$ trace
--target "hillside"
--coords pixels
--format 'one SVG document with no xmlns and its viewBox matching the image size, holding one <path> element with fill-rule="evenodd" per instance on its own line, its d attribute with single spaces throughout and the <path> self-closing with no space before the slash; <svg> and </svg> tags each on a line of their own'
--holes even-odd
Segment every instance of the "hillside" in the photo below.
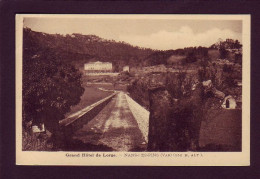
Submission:
<svg viewBox="0 0 260 179">
<path fill-rule="evenodd" d="M 116 72 L 123 66 L 127 64 L 133 66 L 139 66 L 141 61 L 154 52 L 155 50 L 133 46 L 124 42 L 118 42 L 111 40 L 106 40 L 97 36 L 93 35 L 71 34 L 73 35 L 48 34 L 40 32 L 35 32 L 28 28 L 24 28 L 24 33 L 23 31 L 24 39 L 23 43 L 24 47 L 24 55 L 28 55 L 32 57 L 41 53 L 46 50 L 50 53 L 64 61 L 68 61 L 72 63 L 77 67 L 81 66 L 84 63 L 91 61 L 101 61 L 112 62 Z"/>
<path fill-rule="evenodd" d="M 196 62 L 200 62 L 202 60 L 215 59 L 226 59 L 237 62 L 241 64 L 242 45 L 236 40 L 228 39 L 224 41 L 217 42 L 209 47 L 188 47 L 183 49 L 169 50 L 164 51 L 160 50 L 155 50 L 147 48 L 143 48 L 131 45 L 124 42 L 117 42 L 113 40 L 107 40 L 94 35 L 84 35 L 75 33 L 70 35 L 50 34 L 39 32 L 35 32 L 28 28 L 24 28 L 24 39 L 23 43 L 24 47 L 24 56 L 29 57 L 25 59 L 32 59 L 32 58 L 42 54 L 49 54 L 58 59 L 72 64 L 77 68 L 82 68 L 84 63 L 92 61 L 99 61 L 112 62 L 113 64 L 114 71 L 121 71 L 124 65 L 130 65 L 130 67 L 140 67 L 158 65 L 163 64 L 168 66 L 179 65 L 187 65 L 192 64 L 196 65 Z M 213 59 L 212 55 L 216 55 Z"/>
<path fill-rule="evenodd" d="M 166 65 L 181 64 L 183 65 L 188 63 L 192 63 L 197 61 L 197 59 L 201 59 L 207 57 L 208 52 L 208 48 L 204 47 L 188 47 L 188 48 L 172 50 L 162 51 L 155 52 L 148 56 L 145 60 L 145 66 L 149 66 L 162 64 Z"/>
</svg>

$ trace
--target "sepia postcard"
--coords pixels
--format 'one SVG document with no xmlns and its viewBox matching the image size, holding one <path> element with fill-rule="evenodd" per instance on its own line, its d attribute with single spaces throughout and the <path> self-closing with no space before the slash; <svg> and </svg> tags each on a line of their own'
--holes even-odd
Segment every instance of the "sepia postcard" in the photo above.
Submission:
<svg viewBox="0 0 260 179">
<path fill-rule="evenodd" d="M 16 165 L 117 166 L 250 166 L 250 160 L 250 15 L 211 15 L 139 14 L 83 14 L 77 15 L 55 14 L 16 14 Z"/>
</svg>

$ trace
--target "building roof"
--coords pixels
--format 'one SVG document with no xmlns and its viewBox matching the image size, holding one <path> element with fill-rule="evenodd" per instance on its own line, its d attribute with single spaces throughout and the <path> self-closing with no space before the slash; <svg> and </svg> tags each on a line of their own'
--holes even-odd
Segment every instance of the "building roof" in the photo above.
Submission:
<svg viewBox="0 0 260 179">
<path fill-rule="evenodd" d="M 111 62 L 105 62 L 97 61 L 95 62 L 90 62 L 85 64 L 111 64 Z"/>
</svg>

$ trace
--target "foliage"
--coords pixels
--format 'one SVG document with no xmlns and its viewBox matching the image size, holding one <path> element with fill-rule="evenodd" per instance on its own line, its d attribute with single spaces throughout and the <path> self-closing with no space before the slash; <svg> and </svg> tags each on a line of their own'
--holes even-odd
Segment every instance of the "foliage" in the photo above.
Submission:
<svg viewBox="0 0 260 179">
<path fill-rule="evenodd" d="M 174 66 L 176 64 L 182 64 L 184 59 L 187 57 L 183 55 L 184 56 L 178 55 L 171 55 L 167 60 L 167 64 L 170 66 Z"/>
<path fill-rule="evenodd" d="M 51 151 L 54 143 L 50 142 L 49 137 L 45 134 L 41 133 L 39 134 L 30 134 L 30 132 L 25 130 L 23 130 L 22 133 L 22 150 L 28 151 L 26 150 L 35 151 Z"/>
<path fill-rule="evenodd" d="M 195 56 L 193 52 L 190 52 L 185 59 L 185 62 L 188 63 L 193 63 L 197 61 L 197 57 Z"/>
<path fill-rule="evenodd" d="M 241 43 L 237 40 L 230 39 L 226 39 L 224 42 L 222 39 L 218 39 L 220 40 L 214 44 L 210 46 L 210 49 L 218 49 L 222 48 L 229 49 L 240 49 L 242 48 L 242 44 L 239 44 Z"/>
<path fill-rule="evenodd" d="M 71 34 L 72 35 L 49 34 L 38 32 L 33 31 L 28 28 L 24 28 L 25 50 L 28 46 L 33 47 L 37 50 L 43 48 L 48 48 L 53 49 L 58 56 L 64 61 L 69 62 L 73 61 L 76 63 L 85 63 L 89 61 L 101 61 L 112 62 L 115 69 L 115 71 L 120 71 L 124 65 L 129 64 L 132 66 L 139 66 L 141 61 L 156 50 L 154 50 L 147 48 L 142 48 L 128 44 L 124 42 L 117 42 L 113 40 L 106 40 L 97 36 L 93 35 Z"/>
<path fill-rule="evenodd" d="M 235 63 L 237 63 L 241 65 L 242 65 L 242 54 L 235 54 Z"/>
<path fill-rule="evenodd" d="M 237 75 L 235 74 L 235 70 L 234 66 L 228 65 L 225 64 L 223 67 L 223 71 L 224 85 L 226 85 L 228 87 L 234 87 L 235 85 L 235 79 L 237 79 Z"/>
<path fill-rule="evenodd" d="M 241 61 L 242 59 L 240 58 L 242 47 L 242 46 L 238 40 L 228 39 L 227 39 L 224 41 L 220 39 L 218 42 L 210 46 L 210 48 L 211 50 L 216 49 L 218 49 L 220 55 L 220 59 L 230 59 L 228 58 L 234 59 L 230 57 L 231 53 L 232 52 L 229 52 L 233 50 L 238 52 L 235 56 L 234 62 L 241 63 L 240 59 Z"/>
<path fill-rule="evenodd" d="M 168 139 L 169 138 L 170 139 L 169 144 L 169 148 L 171 151 L 171 145 L 173 144 L 177 145 L 177 149 L 180 151 L 195 150 L 199 147 L 198 140 L 199 142 L 199 134 L 201 121 L 203 120 L 205 107 L 204 106 L 204 100 L 203 102 L 204 97 L 201 89 L 198 89 L 198 91 L 193 93 L 198 93 L 182 99 L 173 106 L 172 111 L 171 118 L 171 122 L 169 128 L 170 131 L 177 131 L 174 133 L 169 133 Z M 171 140 L 173 139 L 178 139 L 175 141 Z M 177 135 L 178 136 L 173 136 L 173 135 Z"/>
<path fill-rule="evenodd" d="M 146 58 L 145 61 L 144 65 L 147 66 L 152 66 L 162 64 L 167 65 L 182 62 L 183 58 L 184 60 L 184 64 L 187 63 L 193 63 L 197 61 L 197 59 L 201 59 L 207 57 L 208 52 L 208 48 L 204 47 L 188 47 L 188 48 L 172 50 L 162 51 L 158 51 L 153 53 Z"/>
<path fill-rule="evenodd" d="M 47 129 L 51 131 L 56 129 L 58 125 L 58 121 L 62 119 L 65 113 L 69 111 L 71 105 L 76 105 L 80 100 L 80 96 L 83 94 L 84 90 L 81 85 L 81 75 L 72 65 L 68 64 L 56 59 L 56 56 L 48 49 L 43 50 L 39 49 L 38 53 L 32 56 L 28 52 L 33 52 L 27 49 L 27 51 L 24 51 L 23 68 L 23 123 L 30 121 L 34 124 L 38 125 L 44 123 Z"/>
<path fill-rule="evenodd" d="M 220 58 L 222 59 L 226 59 L 228 54 L 228 51 L 224 48 L 226 47 L 221 46 L 219 50 L 220 54 Z"/>
<path fill-rule="evenodd" d="M 50 48 L 64 61 L 76 64 L 76 66 L 83 66 L 84 63 L 91 61 L 105 61 L 113 63 L 113 69 L 116 73 L 122 70 L 123 66 L 128 65 L 135 67 L 152 66 L 161 64 L 168 65 L 172 65 L 173 61 L 177 56 L 178 62 L 179 62 L 186 58 L 183 63 L 193 63 L 201 59 L 211 57 L 212 54 L 208 53 L 209 50 L 217 49 L 221 54 L 221 58 L 226 58 L 228 55 L 227 49 L 241 49 L 242 46 L 238 40 L 227 39 L 226 41 L 222 41 L 212 45 L 209 48 L 205 47 L 188 47 L 183 49 L 169 50 L 156 50 L 134 46 L 124 42 L 117 42 L 113 40 L 106 40 L 95 35 L 84 35 L 75 33 L 70 35 L 50 34 L 35 32 L 28 28 L 24 28 L 25 50 L 27 46 L 34 47 L 30 50 L 45 48 Z M 219 54 L 213 54 L 215 59 Z M 237 57 L 238 61 L 239 57 Z"/>
<path fill-rule="evenodd" d="M 131 97 L 137 102 L 148 110 L 149 108 L 149 104 L 148 89 L 148 85 L 149 83 L 150 82 L 139 79 L 133 80 L 131 84 L 127 86 L 127 90 L 130 94 Z"/>
<path fill-rule="evenodd" d="M 209 49 L 208 53 L 208 57 L 212 60 L 216 60 L 220 58 L 220 54 L 219 50 L 215 49 Z"/>
</svg>

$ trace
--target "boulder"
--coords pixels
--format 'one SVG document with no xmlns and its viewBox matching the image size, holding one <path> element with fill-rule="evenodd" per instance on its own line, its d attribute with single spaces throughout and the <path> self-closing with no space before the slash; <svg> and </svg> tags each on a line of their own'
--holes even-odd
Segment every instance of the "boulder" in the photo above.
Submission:
<svg viewBox="0 0 260 179">
<path fill-rule="evenodd" d="M 210 80 L 206 80 L 208 81 L 203 81 L 202 83 L 204 88 L 207 89 L 207 90 L 212 88 L 213 86 L 212 81 Z"/>
<path fill-rule="evenodd" d="M 216 98 L 223 99 L 225 98 L 225 94 L 222 92 L 216 89 L 215 88 L 214 92 L 213 92 Z"/>
</svg>

